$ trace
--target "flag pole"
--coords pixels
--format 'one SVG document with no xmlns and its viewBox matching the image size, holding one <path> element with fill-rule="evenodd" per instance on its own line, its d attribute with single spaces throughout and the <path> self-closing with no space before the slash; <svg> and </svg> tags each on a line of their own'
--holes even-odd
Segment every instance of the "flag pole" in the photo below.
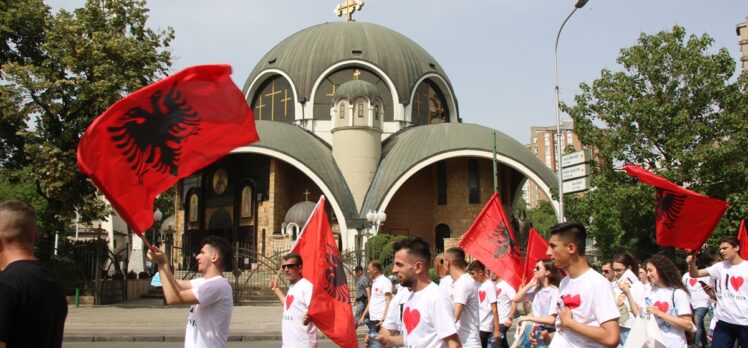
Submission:
<svg viewBox="0 0 748 348">
<path fill-rule="evenodd" d="M 498 185 L 497 164 L 497 153 L 496 136 L 496 132 L 494 129 L 493 134 L 493 155 L 492 159 L 493 169 L 493 180 L 494 192 L 498 192 Z"/>
</svg>

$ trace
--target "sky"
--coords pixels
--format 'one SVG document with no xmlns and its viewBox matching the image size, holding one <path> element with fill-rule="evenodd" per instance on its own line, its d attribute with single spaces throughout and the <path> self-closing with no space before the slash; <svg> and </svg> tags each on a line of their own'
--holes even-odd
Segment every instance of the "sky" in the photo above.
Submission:
<svg viewBox="0 0 748 348">
<path fill-rule="evenodd" d="M 379 24 L 407 36 L 428 51 L 444 69 L 452 83 L 463 122 L 481 124 L 501 131 L 524 143 L 530 142 L 530 127 L 555 125 L 554 64 L 554 44 L 559 27 L 573 9 L 577 0 L 479 0 L 475 1 L 415 0 L 365 0 L 364 8 L 353 15 L 355 20 Z M 599 77 L 602 69 L 621 70 L 616 61 L 621 49 L 635 45 L 641 33 L 653 34 L 680 25 L 690 34 L 711 36 L 714 40 L 711 52 L 726 48 L 736 62 L 736 75 L 740 56 L 735 26 L 748 17 L 748 0 L 591 0 L 573 15 L 562 31 L 558 52 L 558 66 L 560 99 L 571 105 L 582 81 L 590 84 Z M 213 0 L 150 0 L 147 6 L 150 10 L 149 26 L 154 29 L 174 28 L 176 37 L 171 46 L 174 71 L 193 65 L 222 63 L 233 65 L 233 80 L 241 88 L 253 68 L 264 54 L 285 38 L 296 32 L 320 23 L 345 20 L 334 15 L 334 8 L 344 0 Z M 82 6 L 84 0 L 44 0 L 54 11 L 64 8 L 69 10 Z"/>
</svg>

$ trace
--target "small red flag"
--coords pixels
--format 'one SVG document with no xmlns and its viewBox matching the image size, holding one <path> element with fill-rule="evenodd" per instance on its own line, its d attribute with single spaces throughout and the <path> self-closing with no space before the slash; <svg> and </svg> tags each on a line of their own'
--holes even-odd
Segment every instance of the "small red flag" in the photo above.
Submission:
<svg viewBox="0 0 748 348">
<path fill-rule="evenodd" d="M 629 175 L 637 177 L 641 182 L 654 186 L 656 190 L 657 205 L 656 210 L 656 235 L 657 245 L 696 250 L 700 249 L 719 221 L 729 205 L 722 200 L 711 198 L 679 186 L 663 178 L 653 174 L 640 167 L 633 165 L 627 165 L 623 168 Z"/>
<path fill-rule="evenodd" d="M 258 140 L 253 115 L 242 93 L 230 78 L 231 69 L 230 65 L 207 65 L 187 68 L 164 79 L 140 89 L 115 103 L 93 121 L 79 143 L 77 157 L 80 171 L 91 178 L 123 219 L 135 232 L 141 235 L 153 224 L 153 202 L 155 198 L 182 178 L 190 175 L 224 156 L 232 149 Z"/>
<path fill-rule="evenodd" d="M 537 262 L 548 258 L 547 253 L 549 246 L 548 242 L 533 228 L 531 226 L 529 233 L 525 259 L 524 276 L 522 283 L 525 284 L 529 282 L 534 275 L 533 269 Z"/>
<path fill-rule="evenodd" d="M 292 251 L 301 255 L 304 264 L 303 277 L 310 281 L 313 286 L 312 299 L 307 313 L 316 326 L 329 338 L 341 347 L 358 347 L 358 342 L 352 318 L 353 316 L 348 285 L 344 265 L 330 226 L 325 209 L 325 198 L 322 196 L 301 233 Z"/>
<path fill-rule="evenodd" d="M 466 252 L 482 262 L 487 267 L 515 288 L 519 287 L 523 276 L 522 259 L 514 234 L 504 212 L 496 191 L 458 243 Z"/>
<path fill-rule="evenodd" d="M 745 260 L 748 260 L 748 232 L 746 228 L 745 219 L 741 220 L 741 224 L 739 229 L 738 238 L 740 242 L 740 257 Z"/>
</svg>

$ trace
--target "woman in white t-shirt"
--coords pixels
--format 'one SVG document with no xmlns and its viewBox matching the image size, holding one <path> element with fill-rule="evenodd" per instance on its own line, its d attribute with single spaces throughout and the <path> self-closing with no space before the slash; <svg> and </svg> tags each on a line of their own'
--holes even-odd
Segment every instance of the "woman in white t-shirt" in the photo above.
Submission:
<svg viewBox="0 0 748 348">
<path fill-rule="evenodd" d="M 622 348 L 635 321 L 636 316 L 638 316 L 641 308 L 645 307 L 645 292 L 643 284 L 638 280 L 639 267 L 638 263 L 633 256 L 627 253 L 623 253 L 615 256 L 612 263 L 612 269 L 615 280 L 613 283 L 615 293 L 617 297 L 617 305 L 621 310 L 621 317 L 619 318 L 620 332 L 620 341 L 618 347 Z"/>
<path fill-rule="evenodd" d="M 539 332 L 542 330 L 554 331 L 554 325 L 558 311 L 558 299 L 559 293 L 558 286 L 562 276 L 551 260 L 541 260 L 536 263 L 534 270 L 534 276 L 532 280 L 518 291 L 513 301 L 510 318 L 516 310 L 516 306 L 524 301 L 526 297 L 530 298 L 532 302 L 531 309 L 528 314 L 518 318 L 518 325 L 526 321 L 530 321 L 534 323 L 532 326 L 533 331 Z M 545 347 L 541 343 L 535 347 Z"/>
<path fill-rule="evenodd" d="M 667 348 L 683 348 L 687 347 L 686 330 L 691 330 L 691 317 L 690 296 L 688 290 L 681 281 L 679 272 L 675 264 L 665 256 L 659 254 L 652 257 L 647 263 L 646 267 L 653 287 L 651 292 L 645 301 L 647 306 L 646 312 L 655 316 Z"/>
</svg>

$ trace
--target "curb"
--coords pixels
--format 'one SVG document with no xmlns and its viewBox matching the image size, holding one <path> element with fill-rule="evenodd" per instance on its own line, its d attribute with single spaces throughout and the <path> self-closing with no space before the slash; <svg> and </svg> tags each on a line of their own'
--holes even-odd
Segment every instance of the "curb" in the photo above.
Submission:
<svg viewBox="0 0 748 348">
<path fill-rule="evenodd" d="M 146 335 L 138 334 L 134 335 L 120 334 L 107 335 L 91 334 L 72 334 L 63 336 L 63 342 L 184 342 L 184 334 L 178 335 L 173 334 L 169 335 Z M 281 341 L 283 336 L 279 333 L 238 334 L 230 334 L 228 338 L 228 342 L 246 342 L 269 341 Z M 362 340 L 366 334 L 357 333 L 359 340 Z M 327 339 L 324 335 L 320 334 L 317 338 L 321 340 Z"/>
</svg>

